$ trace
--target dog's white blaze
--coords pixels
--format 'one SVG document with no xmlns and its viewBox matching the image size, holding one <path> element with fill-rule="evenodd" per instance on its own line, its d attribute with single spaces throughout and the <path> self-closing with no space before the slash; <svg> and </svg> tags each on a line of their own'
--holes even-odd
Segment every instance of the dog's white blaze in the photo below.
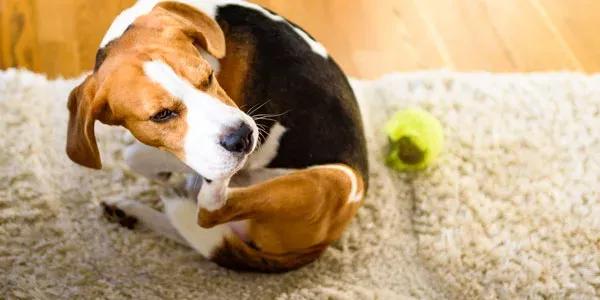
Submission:
<svg viewBox="0 0 600 300">
<path fill-rule="evenodd" d="M 170 199 L 165 202 L 165 211 L 171 223 L 177 230 L 182 237 L 197 251 L 204 256 L 208 258 L 213 254 L 214 250 L 221 246 L 225 238 L 233 235 L 231 228 L 226 224 L 221 224 L 209 229 L 202 228 L 197 224 L 196 205 L 191 201 L 183 199 Z"/>
<path fill-rule="evenodd" d="M 347 175 L 351 182 L 351 189 L 347 202 L 357 202 L 361 200 L 362 196 L 362 192 L 358 192 L 358 180 L 356 174 L 348 167 L 343 166 L 339 165 L 326 165 L 322 166 L 318 166 L 314 168 L 327 168 L 334 169 L 342 171 Z"/>
<path fill-rule="evenodd" d="M 277 121 L 271 128 L 268 135 L 266 139 L 260 147 L 254 152 L 249 156 L 245 169 L 254 169 L 265 168 L 277 155 L 281 137 L 287 129 L 279 123 Z"/>
<path fill-rule="evenodd" d="M 121 36 L 130 24 L 131 24 L 140 16 L 150 13 L 152 10 L 158 3 L 168 1 L 166 0 L 138 0 L 134 5 L 120 13 L 114 20 L 104 37 L 101 43 L 100 48 L 104 47 L 111 41 Z M 220 4 L 227 1 L 217 0 L 174 0 L 177 2 L 187 4 L 205 13 L 213 18 L 215 17 L 217 8 Z"/>
<path fill-rule="evenodd" d="M 188 127 L 184 142 L 185 160 L 187 165 L 206 178 L 214 179 L 233 174 L 243 166 L 244 161 L 234 158 L 231 153 L 219 146 L 219 139 L 225 129 L 240 125 L 238 124 L 243 121 L 251 127 L 254 133 L 254 149 L 258 138 L 258 130 L 254 121 L 247 115 L 238 109 L 224 104 L 218 100 L 203 92 L 198 90 L 190 83 L 177 75 L 171 67 L 162 61 L 151 61 L 144 64 L 145 74 L 153 81 L 160 84 L 164 89 L 185 104 L 187 111 L 186 120 Z"/>
<path fill-rule="evenodd" d="M 284 22 L 293 28 L 296 33 L 311 47 L 312 51 L 325 58 L 329 57 L 327 51 L 323 45 L 309 37 L 306 33 L 290 24 L 282 17 L 274 14 L 257 4 L 239 0 L 176 0 L 174 1 L 189 5 L 205 13 L 214 19 L 216 15 L 218 7 L 228 5 L 235 5 L 258 11 L 272 20 L 280 22 Z M 128 26 L 134 22 L 137 17 L 149 13 L 155 5 L 168 0 L 139 0 L 133 6 L 123 11 L 112 23 L 104 37 L 101 43 L 100 48 L 104 47 L 111 41 L 121 36 Z"/>
</svg>

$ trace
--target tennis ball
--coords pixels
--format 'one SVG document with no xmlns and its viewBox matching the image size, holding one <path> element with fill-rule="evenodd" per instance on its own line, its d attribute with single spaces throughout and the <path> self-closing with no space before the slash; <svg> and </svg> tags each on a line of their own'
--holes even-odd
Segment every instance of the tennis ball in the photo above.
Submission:
<svg viewBox="0 0 600 300">
<path fill-rule="evenodd" d="M 408 109 L 396 113 L 391 119 L 386 122 L 384 129 L 387 134 L 390 143 L 386 162 L 390 166 L 401 171 L 412 171 L 424 169 L 438 156 L 442 149 L 444 138 L 443 130 L 439 121 L 433 116 L 424 110 L 418 109 Z"/>
</svg>

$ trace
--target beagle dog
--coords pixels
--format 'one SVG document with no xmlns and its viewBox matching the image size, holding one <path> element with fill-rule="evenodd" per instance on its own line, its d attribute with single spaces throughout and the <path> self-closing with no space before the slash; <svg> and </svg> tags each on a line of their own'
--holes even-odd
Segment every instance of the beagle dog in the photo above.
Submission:
<svg viewBox="0 0 600 300">
<path fill-rule="evenodd" d="M 125 150 L 125 160 L 134 171 L 154 179 L 164 179 L 174 172 L 190 173 L 188 192 L 195 201 L 170 189 L 161 196 L 165 206 L 164 213 L 130 199 L 103 205 L 106 213 L 128 227 L 138 221 L 165 236 L 189 246 L 219 265 L 236 270 L 267 272 L 282 272 L 299 268 L 317 259 L 327 247 L 339 238 L 363 202 L 368 182 L 368 166 L 366 145 L 359 108 L 347 78 L 322 45 L 296 25 L 258 5 L 238 0 L 182 0 L 176 1 L 141 0 L 119 15 L 109 29 L 97 53 L 94 71 L 70 93 L 68 102 L 69 116 L 66 151 L 71 160 L 85 167 L 100 169 L 102 165 L 94 133 L 95 120 L 108 125 L 124 126 L 138 141 Z"/>
</svg>

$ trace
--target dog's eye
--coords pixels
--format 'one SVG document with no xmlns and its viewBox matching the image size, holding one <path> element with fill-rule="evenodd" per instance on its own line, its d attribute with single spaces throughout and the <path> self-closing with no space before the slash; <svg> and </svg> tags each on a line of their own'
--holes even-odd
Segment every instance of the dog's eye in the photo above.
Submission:
<svg viewBox="0 0 600 300">
<path fill-rule="evenodd" d="M 167 109 L 163 109 L 151 117 L 151 121 L 158 123 L 163 123 L 168 121 L 176 117 L 177 115 L 177 113 Z"/>
</svg>

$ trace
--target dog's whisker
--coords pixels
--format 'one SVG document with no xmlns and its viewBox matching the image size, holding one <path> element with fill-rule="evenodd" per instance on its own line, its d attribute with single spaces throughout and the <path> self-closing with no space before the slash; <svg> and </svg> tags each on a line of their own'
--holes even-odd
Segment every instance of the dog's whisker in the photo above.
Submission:
<svg viewBox="0 0 600 300">
<path fill-rule="evenodd" d="M 272 115 L 268 115 L 264 114 L 266 115 L 256 115 L 252 117 L 255 119 L 255 120 L 263 118 L 269 118 L 273 117 Z"/>
<path fill-rule="evenodd" d="M 254 105 L 247 110 L 249 111 L 246 111 L 246 114 L 250 115 L 253 110 L 256 106 L 257 105 Z"/>
<path fill-rule="evenodd" d="M 265 139 L 267 135 L 267 132 L 263 130 L 264 131 L 259 130 L 259 139 Z"/>
<path fill-rule="evenodd" d="M 259 130 L 259 137 L 261 137 L 261 138 L 265 136 L 266 132 L 263 130 Z"/>
<path fill-rule="evenodd" d="M 265 140 L 268 134 L 267 131 L 261 128 L 259 128 L 259 141 L 261 140 Z"/>
<path fill-rule="evenodd" d="M 265 114 L 264 114 L 262 115 L 256 115 L 252 117 L 256 119 L 266 118 L 270 118 L 273 116 Z"/>
<path fill-rule="evenodd" d="M 268 128 L 263 126 L 264 127 L 258 127 L 259 134 L 260 133 L 268 133 L 269 131 L 269 129 Z"/>
<path fill-rule="evenodd" d="M 255 119 L 255 121 L 263 120 L 264 121 L 277 122 L 277 120 L 269 118 L 257 118 L 259 119 Z"/>
<path fill-rule="evenodd" d="M 276 114 L 259 114 L 252 116 L 255 117 L 259 118 L 262 117 L 275 117 L 282 116 L 290 112 L 290 110 L 288 110 L 282 113 Z"/>
<path fill-rule="evenodd" d="M 262 104 L 257 107 L 253 110 L 252 111 L 251 113 L 255 113 L 256 112 L 267 104 L 272 100 L 270 99 L 266 101 Z"/>
<path fill-rule="evenodd" d="M 257 105 L 258 105 L 260 104 L 256 104 L 252 106 L 247 112 L 248 115 L 251 115 L 254 111 L 254 107 L 255 109 Z"/>
<path fill-rule="evenodd" d="M 267 133 L 267 131 L 268 127 L 266 125 L 262 124 L 257 124 L 257 128 L 259 129 L 259 132 L 263 131 L 261 132 Z"/>
<path fill-rule="evenodd" d="M 248 115 L 250 115 L 252 118 L 252 113 L 256 112 L 257 111 L 265 105 L 271 101 L 270 99 L 266 101 L 259 106 L 251 109 L 249 110 Z"/>
</svg>

